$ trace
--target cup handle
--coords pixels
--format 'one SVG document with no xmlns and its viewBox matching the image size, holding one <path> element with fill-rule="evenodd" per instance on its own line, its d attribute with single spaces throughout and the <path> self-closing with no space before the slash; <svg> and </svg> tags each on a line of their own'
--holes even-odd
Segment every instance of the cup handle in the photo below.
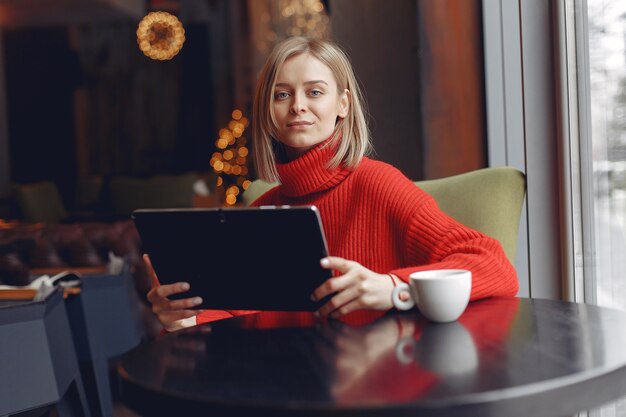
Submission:
<svg viewBox="0 0 626 417">
<path fill-rule="evenodd" d="M 404 337 L 396 344 L 395 351 L 397 361 L 403 365 L 407 365 L 411 363 L 415 360 L 414 355 L 416 347 L 416 341 L 411 337 Z"/>
<path fill-rule="evenodd" d="M 398 310 L 409 310 L 415 306 L 415 301 L 410 297 L 405 301 L 399 298 L 400 293 L 405 291 L 410 294 L 409 288 L 410 288 L 408 284 L 404 283 L 399 283 L 393 290 L 391 298 L 394 305 Z"/>
</svg>

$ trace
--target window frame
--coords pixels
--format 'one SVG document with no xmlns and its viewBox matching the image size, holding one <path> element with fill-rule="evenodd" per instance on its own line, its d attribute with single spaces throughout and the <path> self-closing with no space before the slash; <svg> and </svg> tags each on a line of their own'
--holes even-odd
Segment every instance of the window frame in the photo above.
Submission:
<svg viewBox="0 0 626 417">
<path fill-rule="evenodd" d="M 520 296 L 559 299 L 571 299 L 573 278 L 568 261 L 571 251 L 562 243 L 568 241 L 571 230 L 571 216 L 567 216 L 569 194 L 563 184 L 570 181 L 570 176 L 565 174 L 567 164 L 562 163 L 568 156 L 559 137 L 562 132 L 556 97 L 561 78 L 556 72 L 557 59 L 554 54 L 554 2 L 483 0 L 483 31 L 484 35 L 487 139 L 489 154 L 489 166 L 512 165 L 525 173 L 527 184 L 526 205 L 523 212 L 518 247 L 519 256 L 516 265 L 520 282 Z"/>
</svg>

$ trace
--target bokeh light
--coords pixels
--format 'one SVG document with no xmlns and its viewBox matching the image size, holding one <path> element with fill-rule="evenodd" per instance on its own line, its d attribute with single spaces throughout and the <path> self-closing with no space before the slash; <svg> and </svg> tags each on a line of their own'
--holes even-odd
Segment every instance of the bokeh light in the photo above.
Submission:
<svg viewBox="0 0 626 417">
<path fill-rule="evenodd" d="M 185 31 L 183 26 L 176 16 L 166 12 L 158 11 L 160 12 L 151 12 L 142 19 L 139 24 L 136 33 L 138 46 L 143 53 L 148 57 L 155 60 L 170 60 L 179 53 L 182 48 L 185 41 Z"/>
<path fill-rule="evenodd" d="M 249 172 L 248 163 L 249 149 L 246 147 L 247 141 L 244 134 L 246 129 L 249 124 L 249 119 L 245 117 L 240 109 L 234 109 L 231 113 L 231 119 L 226 127 L 219 129 L 218 133 L 218 137 L 215 141 L 215 145 L 217 149 L 222 150 L 213 152 L 210 160 L 210 164 L 216 174 L 219 174 L 217 180 L 217 187 L 224 187 L 225 205 L 236 205 L 244 190 L 249 186 L 250 182 L 247 176 Z"/>
</svg>

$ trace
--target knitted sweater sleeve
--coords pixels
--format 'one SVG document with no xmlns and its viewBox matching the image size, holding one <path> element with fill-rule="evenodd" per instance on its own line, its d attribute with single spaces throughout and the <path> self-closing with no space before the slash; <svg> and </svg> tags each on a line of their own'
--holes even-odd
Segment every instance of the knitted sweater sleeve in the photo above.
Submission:
<svg viewBox="0 0 626 417">
<path fill-rule="evenodd" d="M 515 296 L 518 290 L 518 283 L 516 271 L 509 261 L 498 241 L 461 224 L 440 210 L 432 197 L 409 182 L 411 189 L 405 192 L 411 195 L 399 205 L 399 220 L 404 231 L 404 239 L 403 246 L 406 252 L 406 264 L 416 266 L 401 268 L 390 272 L 407 282 L 410 274 L 417 271 L 433 269 L 466 269 L 472 271 L 472 283 L 471 300 L 494 296 Z"/>
</svg>

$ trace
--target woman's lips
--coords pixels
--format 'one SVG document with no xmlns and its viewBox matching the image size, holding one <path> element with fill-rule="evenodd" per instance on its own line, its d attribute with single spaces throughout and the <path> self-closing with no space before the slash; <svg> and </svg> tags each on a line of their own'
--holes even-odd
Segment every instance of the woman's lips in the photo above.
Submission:
<svg viewBox="0 0 626 417">
<path fill-rule="evenodd" d="M 287 124 L 287 127 L 294 128 L 304 128 L 309 126 L 313 124 L 312 122 L 304 121 L 295 121 Z"/>
</svg>

